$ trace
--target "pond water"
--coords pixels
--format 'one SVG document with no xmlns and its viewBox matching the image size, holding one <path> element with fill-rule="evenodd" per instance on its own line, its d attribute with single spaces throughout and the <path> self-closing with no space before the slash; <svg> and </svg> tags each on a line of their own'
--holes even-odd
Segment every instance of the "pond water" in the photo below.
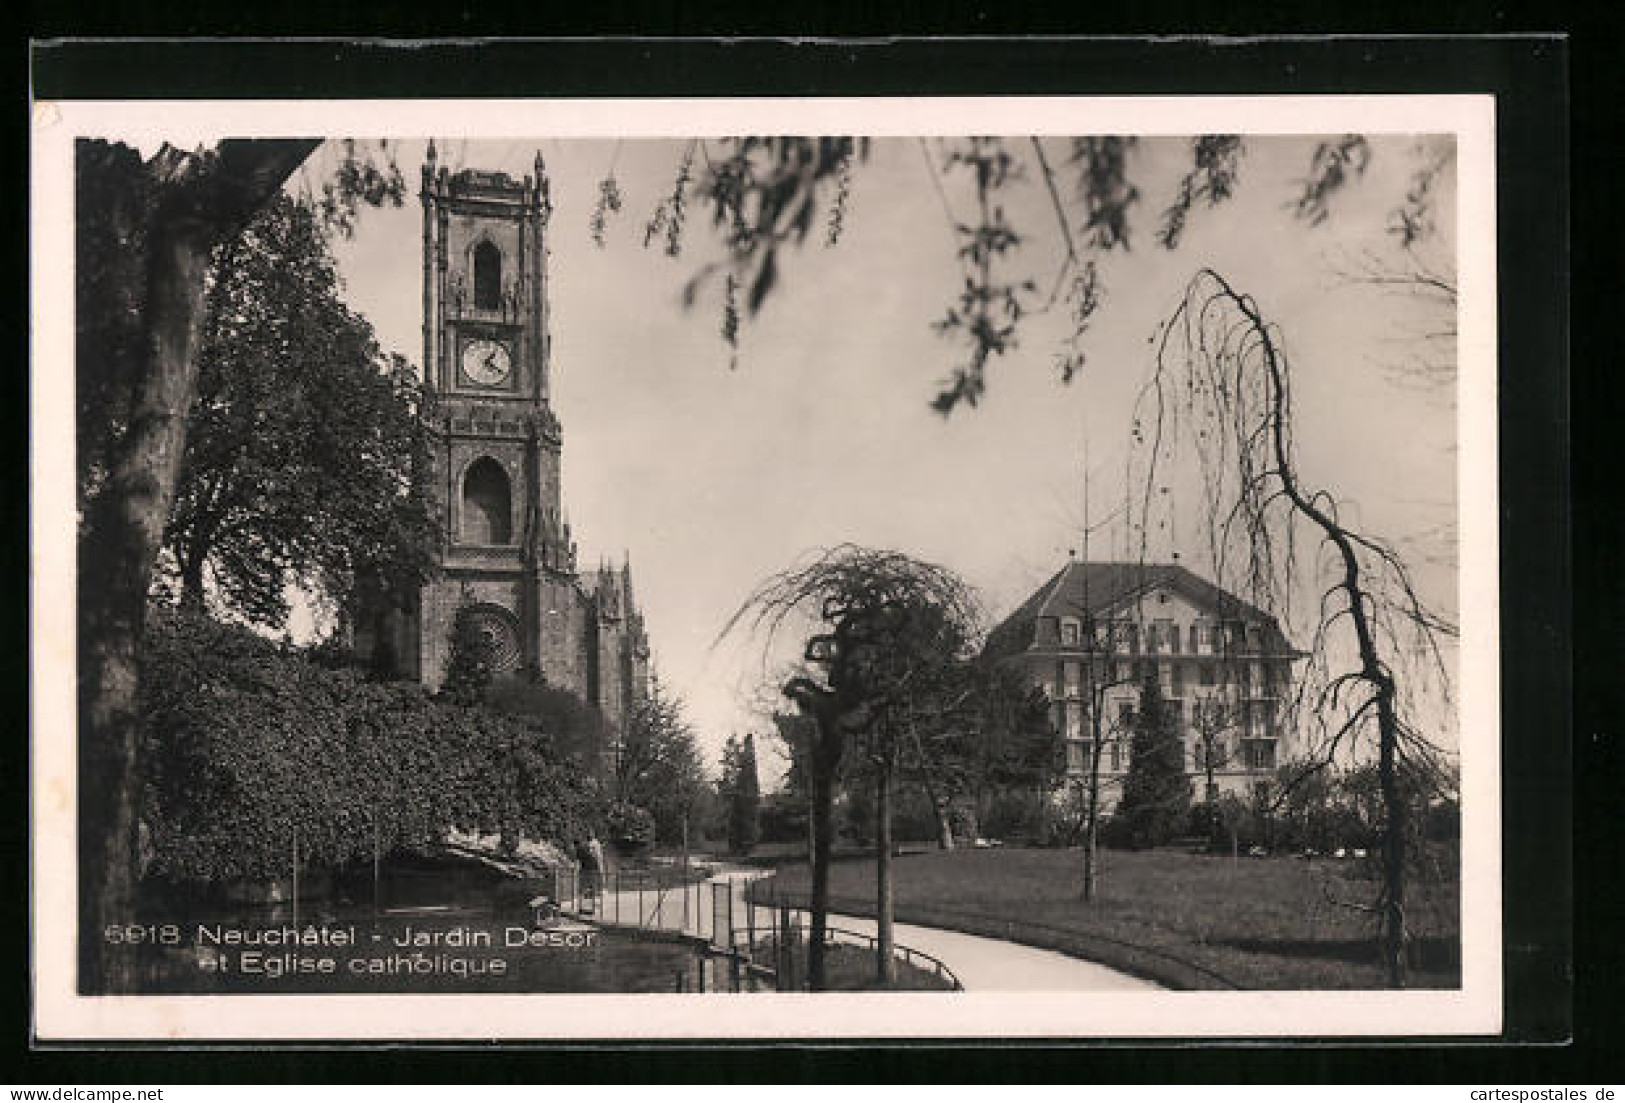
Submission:
<svg viewBox="0 0 1625 1103">
<path fill-rule="evenodd" d="M 690 942 L 657 933 L 603 929 L 565 920 L 537 926 L 524 885 L 476 863 L 451 859 L 400 858 L 384 864 L 374 893 L 370 867 L 363 878 L 338 878 L 322 899 L 302 901 L 297 916 L 289 903 L 222 905 L 218 903 L 148 904 L 142 920 L 119 934 L 137 966 L 140 991 L 155 993 L 222 993 L 579 992 L 666 993 L 699 988 L 703 957 Z"/>
</svg>

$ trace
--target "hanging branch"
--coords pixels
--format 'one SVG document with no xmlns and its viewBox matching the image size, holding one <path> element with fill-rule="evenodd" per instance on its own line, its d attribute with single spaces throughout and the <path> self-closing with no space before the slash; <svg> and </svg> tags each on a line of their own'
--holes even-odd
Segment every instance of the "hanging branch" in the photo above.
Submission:
<svg viewBox="0 0 1625 1103">
<path fill-rule="evenodd" d="M 1445 770 L 1443 752 L 1425 738 L 1409 717 L 1415 706 L 1413 686 L 1433 681 L 1448 696 L 1448 673 L 1438 639 L 1455 635 L 1454 626 L 1425 608 L 1400 557 L 1389 545 L 1346 524 L 1332 495 L 1305 487 L 1296 466 L 1291 434 L 1290 374 L 1278 332 L 1255 303 L 1212 269 L 1202 269 L 1159 334 L 1152 385 L 1158 413 L 1142 516 L 1148 509 L 1158 454 L 1163 451 L 1164 383 L 1186 394 L 1182 407 L 1210 433 L 1195 439 L 1207 473 L 1228 471 L 1209 491 L 1219 529 L 1211 538 L 1216 547 L 1233 550 L 1248 570 L 1253 589 L 1268 609 L 1287 609 L 1296 568 L 1291 549 L 1294 530 L 1304 523 L 1319 536 L 1329 581 L 1321 594 L 1310 658 L 1310 674 L 1300 684 L 1300 702 L 1314 678 L 1320 680 L 1313 711 L 1322 736 L 1316 755 L 1323 767 L 1350 746 L 1374 735 L 1385 818 L 1383 834 L 1382 943 L 1389 983 L 1398 988 L 1405 980 L 1407 837 L 1411 780 L 1438 785 Z M 1354 665 L 1338 670 L 1331 656 L 1333 635 L 1353 649 Z M 1400 665 L 1412 654 L 1425 661 L 1400 676 Z M 1214 462 L 1215 442 L 1222 441 L 1226 468 Z"/>
</svg>

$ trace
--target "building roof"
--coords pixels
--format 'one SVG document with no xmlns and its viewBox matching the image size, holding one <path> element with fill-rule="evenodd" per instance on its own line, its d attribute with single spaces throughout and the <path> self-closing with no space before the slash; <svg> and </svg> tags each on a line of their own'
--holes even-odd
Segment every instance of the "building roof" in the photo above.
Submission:
<svg viewBox="0 0 1625 1103">
<path fill-rule="evenodd" d="M 1070 616 L 1085 619 L 1114 613 L 1139 596 L 1162 588 L 1178 594 L 1197 608 L 1219 620 L 1253 622 L 1263 626 L 1261 654 L 1298 655 L 1281 630 L 1274 616 L 1199 576 L 1180 563 L 1086 562 L 1071 560 L 1058 571 L 989 634 L 986 653 L 997 658 L 1027 650 L 1035 642 L 1037 625 L 1041 618 Z"/>
</svg>

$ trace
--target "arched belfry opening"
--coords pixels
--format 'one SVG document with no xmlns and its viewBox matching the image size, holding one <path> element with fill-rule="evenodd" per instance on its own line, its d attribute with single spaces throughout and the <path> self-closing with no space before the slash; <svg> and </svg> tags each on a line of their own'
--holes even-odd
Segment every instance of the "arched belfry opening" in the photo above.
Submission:
<svg viewBox="0 0 1625 1103">
<path fill-rule="evenodd" d="M 511 543 L 511 495 L 508 477 L 501 465 L 489 457 L 483 457 L 470 465 L 464 477 L 463 488 L 462 533 L 463 542 L 468 544 L 505 545 Z"/>
<path fill-rule="evenodd" d="M 502 256 L 500 251 L 492 242 L 485 240 L 475 246 L 472 259 L 475 308 L 482 310 L 497 310 L 500 306 L 502 275 Z"/>
</svg>

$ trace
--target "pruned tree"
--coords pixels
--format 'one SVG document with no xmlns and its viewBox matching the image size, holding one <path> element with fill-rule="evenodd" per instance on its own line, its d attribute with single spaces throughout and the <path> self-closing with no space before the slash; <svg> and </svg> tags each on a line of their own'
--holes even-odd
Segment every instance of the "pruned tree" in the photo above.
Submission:
<svg viewBox="0 0 1625 1103">
<path fill-rule="evenodd" d="M 1375 746 L 1384 810 L 1381 945 L 1389 984 L 1404 985 L 1407 821 L 1410 803 L 1403 791 L 1402 772 L 1442 779 L 1446 773 L 1443 753 L 1416 722 L 1417 703 L 1431 690 L 1449 697 L 1449 680 L 1439 641 L 1455 635 L 1455 626 L 1426 608 L 1401 557 L 1391 545 L 1348 524 L 1335 494 L 1311 488 L 1301 475 L 1294 450 L 1290 368 L 1279 329 L 1266 319 L 1258 303 L 1210 268 L 1192 278 L 1180 303 L 1156 336 L 1154 374 L 1144 393 L 1147 459 L 1142 515 L 1149 506 L 1158 465 L 1170 463 L 1175 440 L 1190 442 L 1196 450 L 1207 497 L 1210 540 L 1218 570 L 1239 572 L 1253 595 L 1267 606 L 1288 614 L 1298 578 L 1297 544 L 1307 534 L 1319 543 L 1314 565 L 1318 595 L 1306 675 L 1299 683 L 1296 712 L 1314 727 L 1313 758 L 1325 766 L 1358 745 Z"/>
<path fill-rule="evenodd" d="M 975 604 L 967 587 L 951 571 L 897 552 L 843 545 L 824 551 L 806 565 L 775 574 L 758 586 L 724 627 L 723 637 L 743 625 L 765 633 L 770 648 L 777 633 L 795 625 L 809 628 L 803 648 L 806 671 L 789 678 L 781 691 L 815 722 L 805 759 L 812 794 L 813 850 L 809 984 L 816 991 L 825 987 L 824 951 L 829 903 L 829 866 L 833 837 L 833 800 L 837 776 L 846 753 L 861 740 L 871 753 L 888 754 L 884 743 L 896 734 L 886 714 L 897 707 L 920 659 L 932 652 L 915 644 L 929 634 L 918 631 L 924 623 L 967 627 L 976 623 Z M 890 969 L 891 939 L 889 838 L 883 837 L 877 879 L 877 909 L 881 940 L 880 968 Z"/>
</svg>

